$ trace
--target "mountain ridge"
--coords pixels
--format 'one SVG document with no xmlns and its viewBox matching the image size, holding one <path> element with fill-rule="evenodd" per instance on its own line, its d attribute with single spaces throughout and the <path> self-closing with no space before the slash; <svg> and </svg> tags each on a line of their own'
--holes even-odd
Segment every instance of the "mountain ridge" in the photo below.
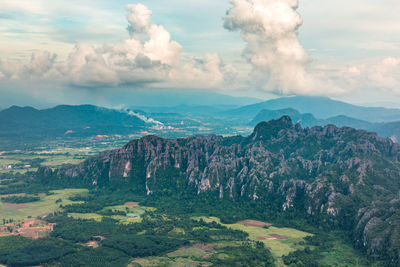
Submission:
<svg viewBox="0 0 400 267">
<path fill-rule="evenodd" d="M 84 136 L 95 134 L 97 130 L 102 129 L 104 134 L 111 132 L 113 127 L 120 130 L 135 129 L 139 129 L 146 124 L 140 119 L 127 113 L 115 110 L 99 107 L 92 105 L 81 105 L 77 106 L 69 105 L 60 105 L 53 108 L 40 110 L 32 107 L 23 107 L 13 106 L 7 109 L 0 111 L 0 136 L 10 138 L 20 138 L 25 137 L 34 138 L 55 137 L 64 136 L 67 131 Z"/>
<path fill-rule="evenodd" d="M 382 137 L 386 138 L 389 137 L 393 140 L 397 142 L 398 139 L 400 139 L 400 121 L 391 122 L 383 123 L 374 123 L 349 117 L 344 115 L 340 115 L 333 117 L 325 119 L 316 119 L 313 115 L 309 113 L 303 114 L 296 110 L 289 108 L 291 109 L 273 110 L 269 110 L 265 109 L 260 111 L 254 118 L 250 123 L 250 125 L 255 125 L 261 122 L 279 118 L 279 117 L 287 115 L 291 117 L 294 121 L 300 123 L 304 127 L 324 126 L 331 124 L 341 127 L 345 126 L 350 127 L 357 129 L 361 129 L 369 131 L 378 133 Z"/>
<path fill-rule="evenodd" d="M 359 106 L 323 97 L 292 96 L 294 97 L 286 97 L 269 100 L 255 104 L 245 106 L 228 111 L 231 115 L 252 118 L 257 115 L 257 113 L 263 109 L 276 110 L 278 109 L 291 108 L 295 109 L 302 113 L 310 113 L 319 118 L 325 119 L 340 115 L 344 115 L 358 119 L 374 122 L 387 122 L 400 120 L 400 109 L 392 109 L 372 107 L 367 107 Z"/>
<path fill-rule="evenodd" d="M 250 136 L 225 137 L 213 135 L 174 139 L 165 139 L 154 136 L 148 136 L 130 142 L 120 149 L 104 152 L 90 158 L 78 165 L 66 165 L 54 170 L 47 167 L 40 167 L 37 174 L 44 182 L 79 182 L 91 186 L 107 187 L 112 184 L 118 184 L 148 195 L 170 192 L 189 191 L 198 194 L 218 193 L 220 198 L 226 198 L 231 200 L 246 199 L 250 201 L 273 201 L 279 208 L 278 212 L 285 212 L 292 209 L 319 220 L 321 225 L 327 224 L 336 225 L 352 231 L 355 245 L 371 255 L 384 255 L 394 261 L 399 262 L 399 252 L 400 238 L 396 233 L 400 233 L 400 222 L 395 220 L 400 214 L 400 210 L 397 206 L 400 188 L 400 145 L 394 143 L 389 139 L 381 138 L 374 133 L 345 127 L 339 128 L 333 125 L 323 127 L 303 128 L 298 124 L 293 124 L 289 116 L 285 116 L 279 119 L 258 124 Z"/>
</svg>

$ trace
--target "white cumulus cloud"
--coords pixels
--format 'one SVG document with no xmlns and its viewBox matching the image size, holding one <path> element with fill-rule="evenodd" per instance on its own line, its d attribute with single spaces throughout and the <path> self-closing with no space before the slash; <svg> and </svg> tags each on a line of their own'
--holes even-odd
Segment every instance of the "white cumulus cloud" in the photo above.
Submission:
<svg viewBox="0 0 400 267">
<path fill-rule="evenodd" d="M 4 60 L 0 62 L 0 70 L 8 77 L 14 79 L 22 79 L 31 78 L 63 83 L 78 87 L 111 87 L 127 85 L 144 85 L 152 87 L 158 87 L 163 86 L 177 88 L 185 87 L 194 88 L 220 88 L 224 86 L 225 77 L 234 77 L 232 67 L 225 65 L 218 55 L 207 54 L 202 58 L 193 58 L 182 55 L 182 46 L 172 39 L 171 34 L 161 25 L 151 23 L 152 11 L 142 4 L 131 4 L 126 6 L 129 36 L 130 38 L 121 43 L 114 45 L 104 45 L 100 47 L 78 42 L 65 61 L 56 62 L 56 55 L 46 52 L 34 52 L 29 64 L 21 65 L 12 64 Z"/>
<path fill-rule="evenodd" d="M 347 96 L 357 95 L 360 99 L 361 96 L 377 99 L 384 99 L 389 96 L 396 97 L 400 96 L 400 58 L 394 57 L 386 57 L 382 58 L 365 59 L 345 64 L 328 64 L 320 65 L 315 67 L 320 73 L 324 73 L 326 80 L 335 82 L 335 85 L 341 88 L 346 88 L 346 92 L 342 95 Z"/>
<path fill-rule="evenodd" d="M 388 92 L 400 94 L 400 58 L 391 57 L 387 57 L 382 59 L 375 62 L 370 62 L 361 64 L 356 67 L 361 71 L 358 76 L 351 76 L 347 78 L 351 83 L 356 84 L 360 87 L 369 88 L 374 88 Z"/>
<path fill-rule="evenodd" d="M 51 54 L 50 52 L 46 51 L 41 51 L 39 52 L 34 52 L 31 57 L 29 64 L 25 65 L 23 70 L 24 74 L 25 74 L 32 77 L 40 77 L 44 76 L 50 71 L 51 71 L 54 66 L 56 58 L 56 54 Z"/>
</svg>

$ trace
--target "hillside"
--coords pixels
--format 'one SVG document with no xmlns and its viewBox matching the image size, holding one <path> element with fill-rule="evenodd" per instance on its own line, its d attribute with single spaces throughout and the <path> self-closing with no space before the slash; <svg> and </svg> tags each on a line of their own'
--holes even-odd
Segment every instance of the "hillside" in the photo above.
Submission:
<svg viewBox="0 0 400 267">
<path fill-rule="evenodd" d="M 357 129 L 361 129 L 369 131 L 378 133 L 378 135 L 385 138 L 389 137 L 396 142 L 400 139 L 400 121 L 387 123 L 373 123 L 366 121 L 353 118 L 343 115 L 332 117 L 325 119 L 319 119 L 315 118 L 311 113 L 303 114 L 298 111 L 293 109 L 269 110 L 265 109 L 260 111 L 250 123 L 250 125 L 254 126 L 261 122 L 279 118 L 286 115 L 290 117 L 295 122 L 300 124 L 304 127 L 324 126 L 330 124 L 335 125 L 339 127 L 345 127 L 343 126 L 351 127 Z"/>
<path fill-rule="evenodd" d="M 358 119 L 357 119 L 343 115 L 338 115 L 340 116 L 331 117 L 327 119 L 326 120 L 326 124 L 333 124 L 339 127 L 347 126 L 350 127 L 358 129 L 370 130 L 370 131 L 376 127 L 374 126 L 378 124 L 377 123 L 373 123 L 366 121 Z M 385 137 L 389 137 L 386 135 L 382 136 Z"/>
<path fill-rule="evenodd" d="M 53 108 L 40 110 L 30 107 L 20 107 L 14 106 L 4 110 L 0 111 L 0 137 L 4 139 L 12 140 L 25 138 L 41 140 L 49 138 L 72 136 L 88 136 L 100 134 L 105 134 L 135 132 L 142 128 L 145 124 L 145 122 L 136 117 L 120 111 L 88 105 L 76 106 L 61 105 Z"/>
<path fill-rule="evenodd" d="M 65 165 L 55 170 L 42 166 L 37 173 L 43 182 L 65 182 L 107 187 L 111 185 L 129 186 L 137 192 L 149 195 L 154 195 L 178 192 L 192 192 L 197 195 L 218 194 L 220 199 L 256 201 L 276 208 L 275 212 L 294 212 L 301 216 L 306 216 L 317 225 L 334 227 L 351 230 L 354 245 L 363 250 L 371 256 L 386 260 L 396 266 L 399 262 L 400 230 L 399 217 L 400 163 L 400 146 L 389 139 L 380 138 L 375 134 L 346 127 L 340 128 L 331 125 L 323 127 L 303 128 L 298 124 L 294 125 L 288 115 L 279 119 L 258 124 L 251 135 L 247 137 L 196 136 L 189 138 L 168 140 L 153 136 L 149 136 L 130 142 L 121 149 L 104 152 L 77 165 Z"/>
<path fill-rule="evenodd" d="M 392 137 L 394 140 L 398 142 L 400 139 L 400 122 L 398 121 L 396 122 L 376 124 L 373 130 L 379 133 L 383 136 L 385 136 Z"/>
<path fill-rule="evenodd" d="M 23 107 L 13 106 L 0 112 L 0 150 L 30 149 L 47 146 L 50 141 L 60 143 L 74 141 L 80 142 L 84 140 L 89 142 L 92 137 L 101 136 L 108 138 L 113 138 L 129 140 L 132 134 L 139 135 L 143 133 L 155 133 L 167 138 L 190 136 L 196 134 L 204 134 L 217 133 L 223 135 L 235 134 L 239 131 L 247 130 L 247 126 L 239 119 L 229 117 L 219 116 L 223 111 L 234 106 L 188 106 L 184 105 L 173 107 L 145 107 L 122 110 L 111 109 L 89 105 L 72 106 L 62 105 L 52 108 L 40 110 L 32 107 Z"/>
<path fill-rule="evenodd" d="M 309 114 L 303 114 L 296 110 L 294 109 L 289 108 L 285 109 L 275 110 L 270 110 L 264 109 L 260 111 L 250 123 L 250 125 L 254 126 L 261 122 L 265 121 L 269 121 L 275 119 L 277 119 L 283 116 L 289 116 L 292 120 L 294 122 L 299 123 L 304 127 L 311 127 L 319 125 L 324 125 L 326 124 L 324 120 L 321 120 L 314 117 L 314 115 L 307 113 Z"/>
<path fill-rule="evenodd" d="M 274 99 L 259 103 L 241 107 L 237 109 L 230 110 L 228 113 L 232 116 L 239 116 L 247 118 L 254 118 L 261 110 L 265 109 L 274 110 L 290 108 L 295 109 L 302 113 L 310 113 L 319 118 L 325 119 L 336 116 L 343 115 L 361 120 L 372 122 L 388 122 L 400 120 L 400 109 L 390 109 L 375 107 L 362 107 L 322 97 L 316 97 L 296 96 L 294 97 L 287 97 Z"/>
</svg>

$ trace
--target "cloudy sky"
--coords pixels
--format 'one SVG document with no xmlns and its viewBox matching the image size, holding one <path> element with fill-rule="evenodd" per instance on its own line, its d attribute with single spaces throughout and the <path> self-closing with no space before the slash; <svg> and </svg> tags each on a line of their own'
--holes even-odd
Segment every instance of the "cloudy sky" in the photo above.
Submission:
<svg viewBox="0 0 400 267">
<path fill-rule="evenodd" d="M 184 0 L 145 0 L 141 1 L 109 0 L 57 0 L 53 1 L 35 0 L 0 0 L 0 106 L 24 103 L 71 103 L 96 102 L 92 96 L 105 95 L 123 91 L 127 94 L 136 90 L 209 90 L 229 95 L 265 98 L 284 95 L 306 95 L 327 96 L 356 103 L 400 103 L 400 6 L 396 0 L 326 0 L 322 1 L 312 0 Z"/>
</svg>

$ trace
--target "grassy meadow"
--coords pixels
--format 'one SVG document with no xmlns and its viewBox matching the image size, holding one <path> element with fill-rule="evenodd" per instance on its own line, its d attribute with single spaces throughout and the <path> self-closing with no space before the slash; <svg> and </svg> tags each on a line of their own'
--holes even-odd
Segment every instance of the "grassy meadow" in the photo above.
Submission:
<svg viewBox="0 0 400 267">
<path fill-rule="evenodd" d="M 117 215 L 107 216 L 105 217 L 110 217 L 117 220 L 121 223 L 126 224 L 140 222 L 142 221 L 141 217 L 147 210 L 151 211 L 155 209 L 151 207 L 143 207 L 135 205 L 126 204 L 122 205 L 105 207 L 102 211 L 108 211 L 106 210 L 117 211 L 122 211 L 127 213 L 126 216 L 121 215 Z M 69 213 L 68 216 L 77 219 L 93 220 L 97 221 L 101 221 L 104 216 L 100 214 L 94 213 Z"/>
<path fill-rule="evenodd" d="M 1 202 L 0 199 L 0 221 L 3 219 L 12 219 L 15 221 L 22 220 L 31 217 L 43 216 L 49 213 L 61 210 L 60 205 L 68 205 L 76 202 L 69 200 L 69 197 L 73 196 L 87 192 L 87 189 L 65 189 L 61 190 L 49 191 L 54 194 L 40 196 L 41 200 L 36 202 L 20 204 L 15 205 Z M 56 203 L 56 201 L 61 199 L 61 202 Z"/>
<path fill-rule="evenodd" d="M 267 228 L 245 225 L 237 223 L 235 224 L 222 224 L 219 218 L 213 217 L 196 217 L 196 219 L 202 219 L 207 222 L 211 222 L 214 221 L 219 223 L 230 228 L 243 231 L 249 234 L 249 239 L 256 241 L 260 241 L 264 243 L 265 247 L 269 248 L 271 252 L 274 256 L 278 258 L 289 253 L 298 249 L 304 249 L 304 245 L 301 245 L 305 237 L 312 235 L 312 234 L 301 231 L 291 228 L 281 228 L 270 226 Z"/>
</svg>

